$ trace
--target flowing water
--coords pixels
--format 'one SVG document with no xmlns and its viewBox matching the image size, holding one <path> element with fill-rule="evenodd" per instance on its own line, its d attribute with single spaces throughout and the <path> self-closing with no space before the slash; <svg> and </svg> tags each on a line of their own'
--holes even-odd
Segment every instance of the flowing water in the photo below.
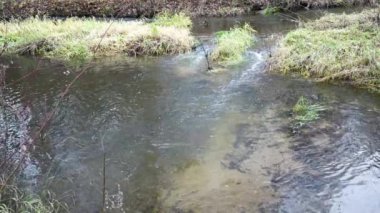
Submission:
<svg viewBox="0 0 380 213">
<path fill-rule="evenodd" d="M 100 212 L 103 204 L 103 147 L 106 154 L 106 204 L 108 212 L 338 212 L 379 212 L 380 205 L 380 96 L 347 86 L 323 84 L 265 73 L 265 64 L 278 38 L 297 25 L 282 16 L 266 17 L 258 15 L 232 18 L 212 18 L 195 20 L 194 33 L 212 49 L 213 32 L 227 29 L 241 22 L 248 22 L 258 31 L 257 45 L 247 53 L 245 62 L 218 73 L 207 73 L 203 53 L 200 49 L 188 54 L 166 57 L 123 58 L 103 59 L 96 63 L 72 86 L 69 93 L 58 106 L 57 111 L 46 132 L 33 141 L 34 148 L 21 179 L 21 185 L 26 189 L 38 192 L 48 190 L 55 193 L 58 198 L 68 203 L 72 212 Z M 23 116 L 9 121 L 15 123 L 10 129 L 18 133 L 9 143 L 19 138 L 30 138 L 33 132 L 41 124 L 44 117 L 60 101 L 60 94 L 76 75 L 75 70 L 54 62 L 24 57 L 5 57 L 1 62 L 10 66 L 6 73 L 8 85 L 4 96 L 7 102 Z M 319 120 L 298 129 L 292 120 L 291 109 L 301 95 L 328 107 Z M 306 17 L 314 17 L 318 14 L 314 11 L 299 14 Z"/>
</svg>

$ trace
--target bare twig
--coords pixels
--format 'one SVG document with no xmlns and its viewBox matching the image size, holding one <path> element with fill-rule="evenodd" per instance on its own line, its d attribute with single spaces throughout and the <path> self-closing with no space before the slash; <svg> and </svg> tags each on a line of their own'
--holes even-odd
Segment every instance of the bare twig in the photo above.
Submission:
<svg viewBox="0 0 380 213">
<path fill-rule="evenodd" d="M 201 41 L 200 47 L 201 45 L 202 50 L 204 53 L 205 58 L 207 63 L 207 69 L 208 71 L 212 70 L 212 67 L 209 61 L 209 54 L 207 50 L 206 52 L 206 50 L 203 43 Z"/>
<path fill-rule="evenodd" d="M 105 138 L 104 134 L 101 140 L 101 145 L 103 153 L 103 180 L 102 195 L 103 201 L 102 199 L 103 204 L 102 208 L 102 212 L 105 213 L 106 209 L 106 204 L 105 206 L 106 202 L 106 154 L 104 146 L 104 136 Z"/>
</svg>

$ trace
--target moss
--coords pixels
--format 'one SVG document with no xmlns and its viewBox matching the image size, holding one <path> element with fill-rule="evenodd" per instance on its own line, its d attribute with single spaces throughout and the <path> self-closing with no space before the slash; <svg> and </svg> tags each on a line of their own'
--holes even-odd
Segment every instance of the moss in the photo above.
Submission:
<svg viewBox="0 0 380 213">
<path fill-rule="evenodd" d="M 361 87 L 380 92 L 380 48 L 375 48 L 380 46 L 380 30 L 377 19 L 378 14 L 373 10 L 357 14 L 347 15 L 328 15 L 316 21 L 304 24 L 304 27 L 293 31 L 286 35 L 277 51 L 271 61 L 270 71 L 288 74 L 296 74 L 319 81 L 337 81 L 346 82 Z"/>
<path fill-rule="evenodd" d="M 216 34 L 216 46 L 214 51 L 213 51 L 211 56 L 212 60 L 224 64 L 234 64 L 238 63 L 243 60 L 243 55 L 245 51 L 253 45 L 254 41 L 253 37 L 255 32 L 251 26 L 246 24 L 242 27 L 237 27 L 233 28 L 228 31 L 221 31 Z"/>
<path fill-rule="evenodd" d="M 85 19 L 71 18 L 64 20 L 57 20 L 34 18 L 30 18 L 22 21 L 18 20 L 14 20 L 0 23 L 0 46 L 7 44 L 6 53 L 13 53 L 31 55 L 37 55 L 65 60 L 77 60 L 84 61 L 96 57 L 107 55 L 123 54 L 136 55 L 152 55 L 175 54 L 190 51 L 194 43 L 194 39 L 190 32 L 191 20 L 183 14 L 171 15 L 160 15 L 153 23 L 147 23 L 143 21 L 135 21 L 131 22 L 121 21 L 114 21 L 114 22 L 92 19 Z"/>
</svg>

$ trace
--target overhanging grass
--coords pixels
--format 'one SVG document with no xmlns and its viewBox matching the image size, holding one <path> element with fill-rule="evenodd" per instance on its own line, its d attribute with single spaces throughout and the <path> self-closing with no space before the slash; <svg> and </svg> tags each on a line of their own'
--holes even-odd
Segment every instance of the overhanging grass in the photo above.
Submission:
<svg viewBox="0 0 380 213">
<path fill-rule="evenodd" d="M 135 21 L 131 22 L 121 21 L 108 21 L 93 19 L 85 19 L 71 18 L 63 20 L 57 20 L 34 18 L 27 19 L 22 21 L 16 20 L 0 23 L 0 46 L 6 45 L 6 52 L 20 54 L 37 55 L 68 60 L 86 60 L 98 56 L 119 54 L 138 55 L 158 55 L 182 53 L 191 50 L 194 43 L 194 39 L 191 35 L 189 25 L 191 23 L 190 19 L 182 14 L 171 16 L 167 14 L 150 23 L 146 23 L 142 21 Z"/>
<path fill-rule="evenodd" d="M 216 46 L 211 56 L 212 60 L 224 64 L 234 64 L 239 62 L 243 60 L 243 55 L 246 50 L 252 46 L 254 42 L 253 38 L 255 31 L 250 25 L 246 24 L 242 27 L 237 27 L 233 28 L 228 31 L 221 31 L 216 34 Z"/>
<path fill-rule="evenodd" d="M 286 74 L 295 73 L 307 78 L 317 79 L 319 81 L 341 81 L 348 82 L 354 85 L 380 92 L 380 28 L 377 21 L 378 14 L 375 9 L 357 14 L 345 15 L 328 15 L 314 22 L 306 23 L 304 27 L 290 32 L 283 40 L 280 47 L 275 54 L 271 62 L 271 70 L 277 72 L 281 72 Z"/>
</svg>

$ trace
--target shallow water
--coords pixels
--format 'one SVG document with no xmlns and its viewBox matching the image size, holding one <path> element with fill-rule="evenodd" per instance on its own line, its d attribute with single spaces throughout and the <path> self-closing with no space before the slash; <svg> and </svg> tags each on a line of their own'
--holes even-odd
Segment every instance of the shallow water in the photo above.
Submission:
<svg viewBox="0 0 380 213">
<path fill-rule="evenodd" d="M 36 191 L 49 190 L 55 193 L 58 198 L 68 203 L 72 212 L 99 212 L 102 207 L 103 157 L 102 144 L 106 154 L 106 203 L 109 212 L 347 212 L 377 212 L 380 206 L 380 97 L 367 91 L 340 85 L 317 84 L 309 81 L 273 75 L 264 72 L 266 60 L 279 36 L 296 27 L 294 23 L 281 16 L 265 17 L 259 15 L 231 18 L 196 19 L 194 32 L 209 48 L 215 31 L 227 29 L 239 22 L 249 22 L 258 32 L 257 46 L 247 53 L 247 61 L 220 73 L 207 73 L 202 50 L 179 56 L 159 57 L 103 59 L 93 65 L 71 89 L 69 94 L 60 105 L 48 129 L 40 139 L 34 141 L 35 146 L 22 177 L 22 185 L 27 189 Z M 12 130 L 20 134 L 14 138 L 28 138 L 41 122 L 42 118 L 59 101 L 59 95 L 75 76 L 75 70 L 54 62 L 23 57 L 9 57 L 0 59 L 2 63 L 8 64 L 7 77 L 8 86 L 5 92 L 8 102 L 25 115 L 22 123 L 13 122 Z M 321 119 L 303 128 L 294 128 L 290 111 L 301 95 L 326 106 L 328 110 L 321 115 Z M 39 62 L 39 69 L 21 81 L 11 83 L 33 70 Z M 316 11 L 300 14 L 306 17 L 318 16 Z"/>
</svg>

